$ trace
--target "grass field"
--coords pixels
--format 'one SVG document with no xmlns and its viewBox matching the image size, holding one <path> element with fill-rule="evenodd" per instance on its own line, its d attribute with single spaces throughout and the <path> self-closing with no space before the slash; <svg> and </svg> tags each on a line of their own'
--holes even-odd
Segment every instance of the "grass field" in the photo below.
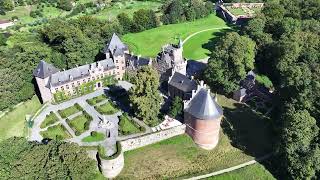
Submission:
<svg viewBox="0 0 320 180">
<path fill-rule="evenodd" d="M 275 179 L 271 173 L 262 165 L 258 163 L 251 165 L 231 172 L 216 176 L 208 178 L 206 179 L 209 180 L 275 180 Z"/>
<path fill-rule="evenodd" d="M 211 172 L 234 166 L 251 160 L 255 157 L 261 157 L 271 151 L 271 145 L 270 122 L 260 116 L 246 107 L 239 105 L 234 101 L 223 96 L 218 96 L 218 102 L 223 106 L 225 116 L 222 125 L 219 144 L 214 150 L 210 151 L 202 150 L 195 145 L 190 137 L 186 135 L 182 135 L 151 145 L 134 150 L 125 152 L 125 167 L 118 178 L 122 179 L 171 179 L 194 176 Z"/>
<path fill-rule="evenodd" d="M 210 54 L 210 50 L 212 50 L 214 46 L 215 41 L 215 37 L 218 37 L 221 31 L 222 30 L 208 30 L 210 31 L 205 31 L 198 34 L 192 37 L 187 41 L 185 42 L 183 48 L 184 46 L 183 57 L 190 59 L 196 60 L 205 58 L 209 56 Z"/>
<path fill-rule="evenodd" d="M 222 28 L 227 27 L 226 23 L 220 18 L 213 14 L 212 14 L 206 18 L 196 20 L 192 22 L 187 22 L 178 24 L 164 25 L 157 28 L 152 29 L 138 33 L 132 33 L 124 35 L 122 39 L 129 47 L 131 52 L 138 55 L 146 56 L 155 57 L 160 50 L 162 46 L 168 43 L 178 43 L 179 38 L 184 39 L 190 35 L 194 33 L 205 29 L 216 28 Z"/>
<path fill-rule="evenodd" d="M 41 131 L 40 133 L 43 138 L 56 139 L 61 139 L 59 140 L 71 138 L 71 136 L 67 131 L 63 125 L 59 124 L 60 125 L 57 125 L 50 127 L 45 131 Z"/>
<path fill-rule="evenodd" d="M 48 114 L 43 122 L 41 123 L 40 128 L 44 128 L 48 126 L 53 124 L 58 121 L 58 117 L 52 112 L 49 113 L 51 114 Z"/>
<path fill-rule="evenodd" d="M 104 140 L 106 138 L 104 134 L 102 133 L 97 132 L 97 135 L 96 136 L 92 136 L 92 135 L 86 137 L 81 140 L 84 142 L 95 142 Z"/>
<path fill-rule="evenodd" d="M 22 136 L 26 135 L 24 133 L 26 129 L 25 122 L 26 124 L 25 117 L 28 114 L 33 115 L 41 106 L 41 104 L 36 95 L 32 99 L 27 101 L 2 117 L 0 119 L 0 141 L 14 136 Z"/>
<path fill-rule="evenodd" d="M 247 13 L 241 8 L 233 8 L 229 7 L 228 9 L 232 14 L 236 16 L 241 15 L 246 15 Z"/>
<path fill-rule="evenodd" d="M 89 121 L 84 115 L 79 115 L 81 116 L 78 116 L 72 119 L 67 121 L 71 128 L 72 127 L 75 131 L 76 136 L 77 134 L 81 135 L 80 134 L 86 131 L 85 128 L 85 124 L 88 120 Z"/>
</svg>

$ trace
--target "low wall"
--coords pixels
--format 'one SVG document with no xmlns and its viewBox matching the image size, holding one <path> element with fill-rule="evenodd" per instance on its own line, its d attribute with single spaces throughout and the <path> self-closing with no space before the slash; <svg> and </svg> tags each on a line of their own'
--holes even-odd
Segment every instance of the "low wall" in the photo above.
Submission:
<svg viewBox="0 0 320 180">
<path fill-rule="evenodd" d="M 185 133 L 186 126 L 183 124 L 179 126 L 178 126 L 168 129 L 159 131 L 154 133 L 148 134 L 144 134 L 144 135 L 129 139 L 121 141 L 122 148 L 123 152 L 135 149 L 148 145 L 167 139 L 175 136 L 180 135 Z"/>
</svg>

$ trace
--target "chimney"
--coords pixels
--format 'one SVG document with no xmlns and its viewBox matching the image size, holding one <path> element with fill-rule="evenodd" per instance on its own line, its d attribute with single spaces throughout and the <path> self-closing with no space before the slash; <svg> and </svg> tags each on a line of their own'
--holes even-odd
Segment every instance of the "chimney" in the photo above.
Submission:
<svg viewBox="0 0 320 180">
<path fill-rule="evenodd" d="M 204 81 L 202 79 L 200 82 L 200 87 L 203 87 L 204 85 Z"/>
<path fill-rule="evenodd" d="M 218 102 L 217 93 L 215 93 L 215 102 L 219 103 Z"/>
<path fill-rule="evenodd" d="M 194 80 L 194 76 L 191 76 L 191 80 Z"/>
</svg>

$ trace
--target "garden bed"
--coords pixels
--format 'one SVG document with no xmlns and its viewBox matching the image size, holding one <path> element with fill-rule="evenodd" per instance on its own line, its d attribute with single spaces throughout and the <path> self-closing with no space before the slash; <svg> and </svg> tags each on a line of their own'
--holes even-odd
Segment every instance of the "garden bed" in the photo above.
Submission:
<svg viewBox="0 0 320 180">
<path fill-rule="evenodd" d="M 103 141 L 106 137 L 104 133 L 96 132 L 90 132 L 92 133 L 88 136 L 82 139 L 82 142 L 94 142 Z"/>
<path fill-rule="evenodd" d="M 76 117 L 70 120 L 67 119 L 67 122 L 71 128 L 72 128 L 75 133 L 75 135 L 79 136 L 80 135 L 84 132 L 88 130 L 89 130 L 90 124 L 92 120 L 92 117 L 84 111 L 83 114 Z"/>
<path fill-rule="evenodd" d="M 101 102 L 103 102 L 103 101 L 108 99 L 106 95 L 104 94 L 101 95 L 90 99 L 87 99 L 86 102 L 92 106 L 93 106 Z"/>
<path fill-rule="evenodd" d="M 144 127 L 142 127 L 137 123 L 130 118 L 127 114 L 124 114 L 119 117 L 120 121 L 119 122 L 119 131 L 120 135 L 128 135 L 137 133 L 145 131 Z"/>
<path fill-rule="evenodd" d="M 108 102 L 104 104 L 99 106 L 95 106 L 94 108 L 101 114 L 106 115 L 111 115 L 117 113 L 119 111 L 112 102 L 108 101 Z"/>
<path fill-rule="evenodd" d="M 59 120 L 55 113 L 51 111 L 50 114 L 46 115 L 46 117 L 42 123 L 41 122 L 40 128 L 44 128 L 49 126 L 50 125 L 54 124 L 55 123 Z"/>
<path fill-rule="evenodd" d="M 45 138 L 57 140 L 61 140 L 71 138 L 71 136 L 67 131 L 65 127 L 63 125 L 59 124 L 60 125 L 57 125 L 50 127 L 45 131 L 41 131 L 40 133 L 43 138 Z"/>
<path fill-rule="evenodd" d="M 69 117 L 69 116 L 81 111 L 83 111 L 82 107 L 78 104 L 76 103 L 75 105 L 62 110 L 58 110 L 58 112 L 62 118 L 66 118 Z"/>
</svg>

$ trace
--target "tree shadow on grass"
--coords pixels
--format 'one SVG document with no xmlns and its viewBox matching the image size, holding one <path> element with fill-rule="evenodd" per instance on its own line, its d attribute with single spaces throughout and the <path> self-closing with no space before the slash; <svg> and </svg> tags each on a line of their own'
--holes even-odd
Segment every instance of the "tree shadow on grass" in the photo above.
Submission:
<svg viewBox="0 0 320 180">
<path fill-rule="evenodd" d="M 226 33 L 234 31 L 233 29 L 222 29 L 221 31 L 217 32 L 213 32 L 212 35 L 213 35 L 211 39 L 209 39 L 209 42 L 205 44 L 202 45 L 202 48 L 205 49 L 209 50 L 211 52 L 213 51 L 216 44 Z M 211 53 L 206 53 L 206 55 L 210 57 L 211 55 Z"/>
<path fill-rule="evenodd" d="M 254 157 L 260 157 L 272 152 L 272 143 L 273 145 L 272 138 L 273 140 L 272 133 L 273 135 L 271 120 L 265 117 L 261 114 L 257 113 L 253 111 L 247 106 L 243 104 L 236 104 L 237 108 L 233 109 L 228 108 L 224 108 L 224 115 L 225 117 L 221 124 L 223 131 L 230 139 L 233 146 L 244 151 L 247 154 Z"/>
</svg>

